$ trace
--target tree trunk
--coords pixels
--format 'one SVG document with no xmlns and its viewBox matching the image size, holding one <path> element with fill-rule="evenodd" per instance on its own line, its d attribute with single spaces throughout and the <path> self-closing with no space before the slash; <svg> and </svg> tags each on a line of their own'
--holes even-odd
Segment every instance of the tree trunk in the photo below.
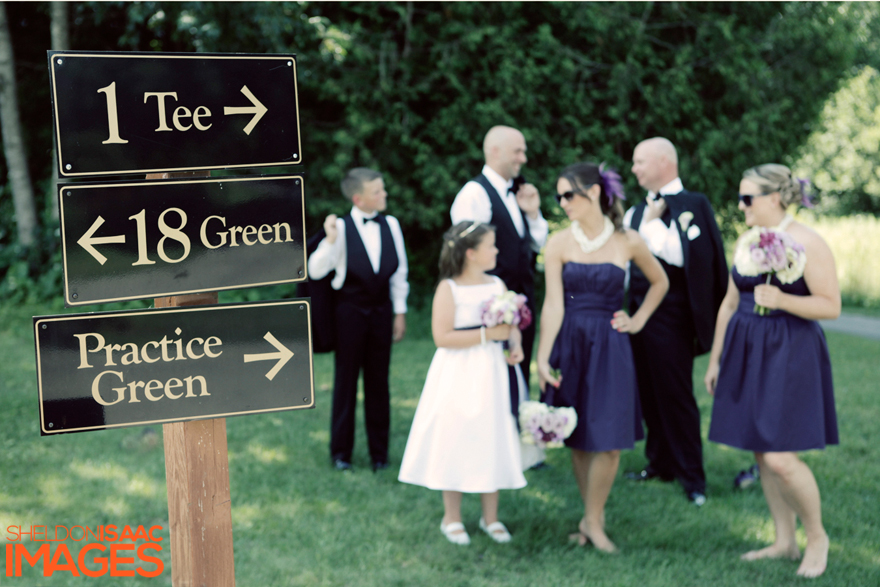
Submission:
<svg viewBox="0 0 880 587">
<path fill-rule="evenodd" d="M 57 51 L 70 49 L 69 35 L 68 6 L 68 2 L 50 2 L 51 16 L 51 41 L 52 49 Z"/>
<path fill-rule="evenodd" d="M 0 2 L 0 123 L 9 180 L 12 188 L 18 236 L 21 245 L 29 247 L 34 243 L 37 225 L 37 218 L 33 192 L 19 117 L 13 50 L 9 30 L 5 2 Z"/>
<path fill-rule="evenodd" d="M 53 50 L 58 51 L 70 50 L 68 11 L 68 3 L 60 1 L 50 2 L 51 25 L 50 23 L 51 35 L 51 45 Z M 53 220 L 57 220 L 59 216 L 57 193 L 57 189 L 53 189 L 50 198 L 50 202 Z M 54 172 L 54 177 L 61 177 L 58 171 L 57 146 L 53 140 L 53 152 L 52 156 Z"/>
</svg>

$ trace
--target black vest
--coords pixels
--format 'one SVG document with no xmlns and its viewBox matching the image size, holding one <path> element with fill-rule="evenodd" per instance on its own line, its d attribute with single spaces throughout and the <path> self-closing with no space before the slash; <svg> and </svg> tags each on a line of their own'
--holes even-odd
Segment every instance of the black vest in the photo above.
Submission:
<svg viewBox="0 0 880 587">
<path fill-rule="evenodd" d="M 534 266 L 536 257 L 532 250 L 529 227 L 525 214 L 521 212 L 525 229 L 522 238 L 518 233 L 506 206 L 497 191 L 482 173 L 472 180 L 482 186 L 489 197 L 492 210 L 492 216 L 489 222 L 495 227 L 496 237 L 496 245 L 498 249 L 496 268 L 488 273 L 496 275 L 502 279 L 510 290 L 525 294 L 531 300 L 533 296 Z"/>
<path fill-rule="evenodd" d="M 390 279 L 399 267 L 399 259 L 390 229 L 384 215 L 377 215 L 381 238 L 381 253 L 379 271 L 375 273 L 360 235 L 355 225 L 355 221 L 350 214 L 343 217 L 346 232 L 347 264 L 345 281 L 338 292 L 338 301 L 366 308 L 391 304 L 390 295 Z"/>
</svg>

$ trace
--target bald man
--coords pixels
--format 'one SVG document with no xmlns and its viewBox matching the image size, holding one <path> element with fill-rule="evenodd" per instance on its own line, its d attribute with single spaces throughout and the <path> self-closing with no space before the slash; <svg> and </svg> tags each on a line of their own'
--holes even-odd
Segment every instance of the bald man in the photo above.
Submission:
<svg viewBox="0 0 880 587">
<path fill-rule="evenodd" d="M 631 337 L 643 416 L 648 429 L 646 445 L 647 466 L 640 472 L 626 474 L 629 479 L 641 481 L 657 478 L 667 481 L 679 480 L 689 500 L 699 507 L 706 502 L 706 486 L 702 458 L 699 411 L 693 393 L 692 374 L 694 357 L 710 351 L 717 313 L 727 288 L 728 272 L 721 238 L 712 207 L 705 195 L 685 190 L 678 173 L 678 158 L 674 145 L 666 138 L 656 137 L 640 142 L 634 150 L 632 172 L 648 194 L 644 202 L 628 210 L 623 225 L 638 231 L 666 271 L 670 282 L 669 292 L 642 331 Z M 643 302 L 649 283 L 637 267 L 631 266 L 629 310 L 634 313 Z"/>
<path fill-rule="evenodd" d="M 498 252 L 496 269 L 491 272 L 501 278 L 509 289 L 526 295 L 531 312 L 535 315 L 534 298 L 534 271 L 536 254 L 545 243 L 548 235 L 548 224 L 541 214 L 539 192 L 533 184 L 512 181 L 520 175 L 521 166 L 527 162 L 525 138 L 519 130 L 506 126 L 495 126 L 486 133 L 483 144 L 485 163 L 481 173 L 466 184 L 457 195 L 450 210 L 452 224 L 468 220 L 489 223 L 495 226 Z M 524 332 L 522 342 L 525 358 L 520 365 L 527 385 L 535 332 L 534 321 Z M 514 412 L 520 397 L 527 394 L 527 390 L 518 390 L 512 400 Z"/>
</svg>

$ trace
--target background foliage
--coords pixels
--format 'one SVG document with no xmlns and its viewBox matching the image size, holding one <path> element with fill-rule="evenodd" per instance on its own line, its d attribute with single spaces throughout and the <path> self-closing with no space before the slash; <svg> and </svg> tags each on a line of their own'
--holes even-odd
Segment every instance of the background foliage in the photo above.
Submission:
<svg viewBox="0 0 880 587">
<path fill-rule="evenodd" d="M 481 140 L 488 127 L 500 123 L 518 126 L 527 137 L 530 159 L 524 173 L 543 193 L 547 217 L 559 213 L 551 199 L 557 170 L 577 159 L 605 160 L 623 172 L 632 204 L 642 195 L 627 169 L 633 146 L 646 136 L 667 135 L 679 148 L 685 185 L 709 195 L 727 232 L 733 232 L 735 186 L 744 167 L 768 161 L 791 162 L 808 139 L 827 99 L 859 66 L 872 64 L 876 54 L 876 5 L 842 3 L 664 3 L 292 2 L 82 2 L 71 4 L 72 49 L 107 50 L 249 52 L 296 52 L 310 228 L 316 228 L 327 213 L 346 211 L 337 183 L 345 169 L 359 164 L 385 171 L 391 197 L 390 210 L 405 226 L 416 296 L 430 289 L 435 281 L 436 241 L 448 222 L 448 209 L 460 186 L 481 169 Z M 8 4 L 33 177 L 38 178 L 39 209 L 48 211 L 52 195 L 50 118 L 45 50 L 49 48 L 48 13 L 45 3 Z M 30 301 L 57 297 L 61 290 L 56 223 L 44 212 L 40 245 L 27 252 L 16 245 L 7 188 L 3 188 L 0 211 L 0 294 Z"/>
<path fill-rule="evenodd" d="M 880 72 L 867 65 L 845 83 L 825 104 L 817 127 L 804 146 L 803 155 L 795 165 L 796 172 L 806 175 L 813 169 L 812 179 L 824 195 L 819 211 L 841 214 L 867 212 L 875 215 L 880 213 Z"/>
</svg>

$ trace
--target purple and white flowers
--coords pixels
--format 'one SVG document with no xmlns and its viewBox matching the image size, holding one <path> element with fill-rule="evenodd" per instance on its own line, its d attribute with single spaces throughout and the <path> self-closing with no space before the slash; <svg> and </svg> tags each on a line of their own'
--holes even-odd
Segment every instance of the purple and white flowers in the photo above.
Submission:
<svg viewBox="0 0 880 587">
<path fill-rule="evenodd" d="M 521 330 L 527 328 L 532 321 L 531 312 L 526 304 L 527 296 L 511 291 L 495 296 L 483 303 L 482 308 L 482 326 L 493 327 L 502 324 L 507 324 L 513 326 L 518 326 Z"/>
<path fill-rule="evenodd" d="M 534 401 L 528 401 L 520 404 L 519 409 L 519 420 L 521 431 L 521 438 L 524 443 L 535 445 L 541 448 L 557 448 L 563 446 L 563 441 L 570 436 L 577 424 L 577 414 L 574 408 L 558 407 L 550 407 L 543 403 Z"/>
<path fill-rule="evenodd" d="M 746 232 L 741 239 L 734 258 L 734 263 L 740 275 L 747 276 L 767 275 L 768 284 L 774 274 L 781 283 L 788 284 L 795 282 L 803 275 L 806 259 L 805 248 L 787 233 L 760 227 L 755 227 Z M 755 313 L 762 315 L 770 314 L 770 310 L 756 304 Z"/>
</svg>

